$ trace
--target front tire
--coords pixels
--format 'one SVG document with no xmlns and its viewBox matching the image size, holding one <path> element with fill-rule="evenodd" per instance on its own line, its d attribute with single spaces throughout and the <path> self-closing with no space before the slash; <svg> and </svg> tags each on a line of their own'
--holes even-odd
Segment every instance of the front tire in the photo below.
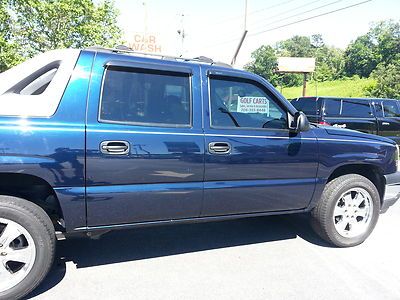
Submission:
<svg viewBox="0 0 400 300">
<path fill-rule="evenodd" d="M 334 179 L 327 184 L 320 200 L 316 206 L 311 212 L 311 224 L 316 233 L 325 240 L 339 247 L 349 247 L 358 245 L 365 241 L 373 230 L 379 217 L 380 205 L 380 197 L 377 189 L 371 181 L 363 176 L 356 174 L 347 174 Z"/>
<path fill-rule="evenodd" d="M 8 196 L 0 196 L 0 299 L 18 299 L 28 294 L 40 284 L 47 274 L 51 267 L 53 262 L 55 250 L 55 236 L 54 227 L 48 215 L 38 206 L 30 202 L 20 198 Z"/>
</svg>

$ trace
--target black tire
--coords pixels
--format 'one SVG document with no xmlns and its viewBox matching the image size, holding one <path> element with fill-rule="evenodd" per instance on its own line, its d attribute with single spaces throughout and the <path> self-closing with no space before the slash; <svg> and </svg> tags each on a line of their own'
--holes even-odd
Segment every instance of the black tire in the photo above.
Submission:
<svg viewBox="0 0 400 300">
<path fill-rule="evenodd" d="M 8 196 L 0 196 L 0 218 L 6 219 L 19 224 L 30 234 L 34 242 L 36 249 L 36 256 L 32 268 L 23 280 L 16 285 L 4 291 L 0 291 L 0 299 L 18 299 L 24 297 L 36 288 L 43 280 L 49 271 L 53 263 L 55 251 L 55 243 L 56 243 L 54 227 L 50 219 L 43 209 L 36 205 L 30 202 L 20 198 Z"/>
<path fill-rule="evenodd" d="M 338 177 L 331 181 L 326 185 L 320 200 L 311 212 L 311 225 L 315 232 L 322 238 L 328 242 L 340 247 L 349 247 L 358 245 L 364 242 L 373 230 L 379 218 L 380 204 L 380 197 L 377 188 L 369 179 L 357 174 L 349 174 Z M 372 210 L 371 219 L 365 231 L 357 236 L 351 237 L 344 237 L 336 230 L 333 217 L 335 206 L 340 196 L 353 188 L 361 188 L 366 190 L 370 195 L 373 206 Z"/>
</svg>

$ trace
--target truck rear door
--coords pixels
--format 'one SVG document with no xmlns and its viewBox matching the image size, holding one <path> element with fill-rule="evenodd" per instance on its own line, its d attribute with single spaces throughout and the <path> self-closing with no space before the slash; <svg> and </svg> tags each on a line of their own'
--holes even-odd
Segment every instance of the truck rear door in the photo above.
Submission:
<svg viewBox="0 0 400 300">
<path fill-rule="evenodd" d="M 378 123 L 378 134 L 392 139 L 399 144 L 400 142 L 400 112 L 399 105 L 397 100 L 386 99 L 382 100 L 381 99 L 373 100 Z"/>
<path fill-rule="evenodd" d="M 103 53 L 97 53 L 90 90 L 87 118 L 87 152 L 86 163 L 87 185 L 87 218 L 88 226 L 95 226 L 179 219 L 199 216 L 201 207 L 203 192 L 204 154 L 204 136 L 201 125 L 200 79 L 198 75 L 198 66 L 183 66 L 174 62 L 147 59 Z"/>
<path fill-rule="evenodd" d="M 370 100 L 366 99 L 346 98 L 324 98 L 324 109 L 323 113 L 324 117 L 324 121 L 335 127 L 338 127 L 350 129 L 372 134 L 377 134 L 377 122 L 373 112 Z"/>
</svg>

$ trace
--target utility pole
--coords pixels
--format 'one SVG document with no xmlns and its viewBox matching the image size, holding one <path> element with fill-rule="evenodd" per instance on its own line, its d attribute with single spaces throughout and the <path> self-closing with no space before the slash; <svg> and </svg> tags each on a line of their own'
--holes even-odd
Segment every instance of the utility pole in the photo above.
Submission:
<svg viewBox="0 0 400 300">
<path fill-rule="evenodd" d="M 247 3 L 248 5 L 248 0 L 245 0 L 245 8 L 244 23 L 244 31 L 248 30 L 247 29 L 247 9 L 248 7 Z"/>
<path fill-rule="evenodd" d="M 144 7 L 144 34 L 145 38 L 147 36 L 148 28 L 148 18 L 147 5 L 146 1 L 143 1 L 142 4 Z"/>
<path fill-rule="evenodd" d="M 231 64 L 233 66 L 235 64 L 237 56 L 243 43 L 248 31 L 246 30 L 245 30 L 242 35 L 241 40 L 239 42 L 238 46 L 232 59 Z"/>
<path fill-rule="evenodd" d="M 244 23 L 244 30 L 242 36 L 240 40 L 237 48 L 232 59 L 231 64 L 232 66 L 236 63 L 236 59 L 238 55 L 242 45 L 246 36 L 248 31 L 247 28 L 247 14 L 248 0 L 245 0 L 245 6 Z"/>
<path fill-rule="evenodd" d="M 181 42 L 181 51 L 180 56 L 183 56 L 184 54 L 184 42 L 186 35 L 184 28 L 184 17 L 185 15 L 183 13 L 179 16 L 181 16 L 180 25 L 180 29 L 177 30 L 178 35 L 180 36 Z"/>
</svg>

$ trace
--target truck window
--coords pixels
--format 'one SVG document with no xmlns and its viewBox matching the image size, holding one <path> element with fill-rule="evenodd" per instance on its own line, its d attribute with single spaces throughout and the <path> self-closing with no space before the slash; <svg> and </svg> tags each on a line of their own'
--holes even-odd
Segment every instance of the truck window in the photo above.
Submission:
<svg viewBox="0 0 400 300">
<path fill-rule="evenodd" d="M 315 97 L 312 97 L 308 98 L 299 98 L 291 102 L 294 107 L 298 110 L 303 112 L 307 115 L 315 115 L 319 114 L 319 106 L 320 100 Z"/>
<path fill-rule="evenodd" d="M 190 126 L 191 120 L 191 112 L 190 79 L 189 74 L 170 72 L 117 67 L 111 67 L 106 70 L 104 79 L 99 120 L 107 122 L 129 124 L 161 126 Z"/>
<path fill-rule="evenodd" d="M 372 113 L 369 101 L 368 100 L 354 99 L 325 99 L 324 115 L 328 117 L 339 117 L 368 118 L 372 116 Z"/>
<path fill-rule="evenodd" d="M 341 110 L 342 104 L 342 100 L 340 99 L 330 99 L 328 98 L 324 100 L 325 105 L 324 108 L 324 115 L 328 117 L 340 117 Z"/>
<path fill-rule="evenodd" d="M 372 114 L 370 104 L 368 100 L 349 99 L 345 99 L 343 100 L 342 101 L 342 106 L 341 117 L 345 117 L 368 118 L 372 116 Z"/>
<path fill-rule="evenodd" d="M 400 114 L 399 109 L 395 100 L 384 100 L 382 104 L 383 104 L 383 109 L 384 117 L 400 117 Z"/>
<path fill-rule="evenodd" d="M 222 127 L 266 128 L 282 129 L 287 128 L 287 119 L 285 111 L 262 89 L 258 86 L 250 82 L 241 80 L 210 78 L 210 96 L 211 118 L 211 126 Z"/>
</svg>

